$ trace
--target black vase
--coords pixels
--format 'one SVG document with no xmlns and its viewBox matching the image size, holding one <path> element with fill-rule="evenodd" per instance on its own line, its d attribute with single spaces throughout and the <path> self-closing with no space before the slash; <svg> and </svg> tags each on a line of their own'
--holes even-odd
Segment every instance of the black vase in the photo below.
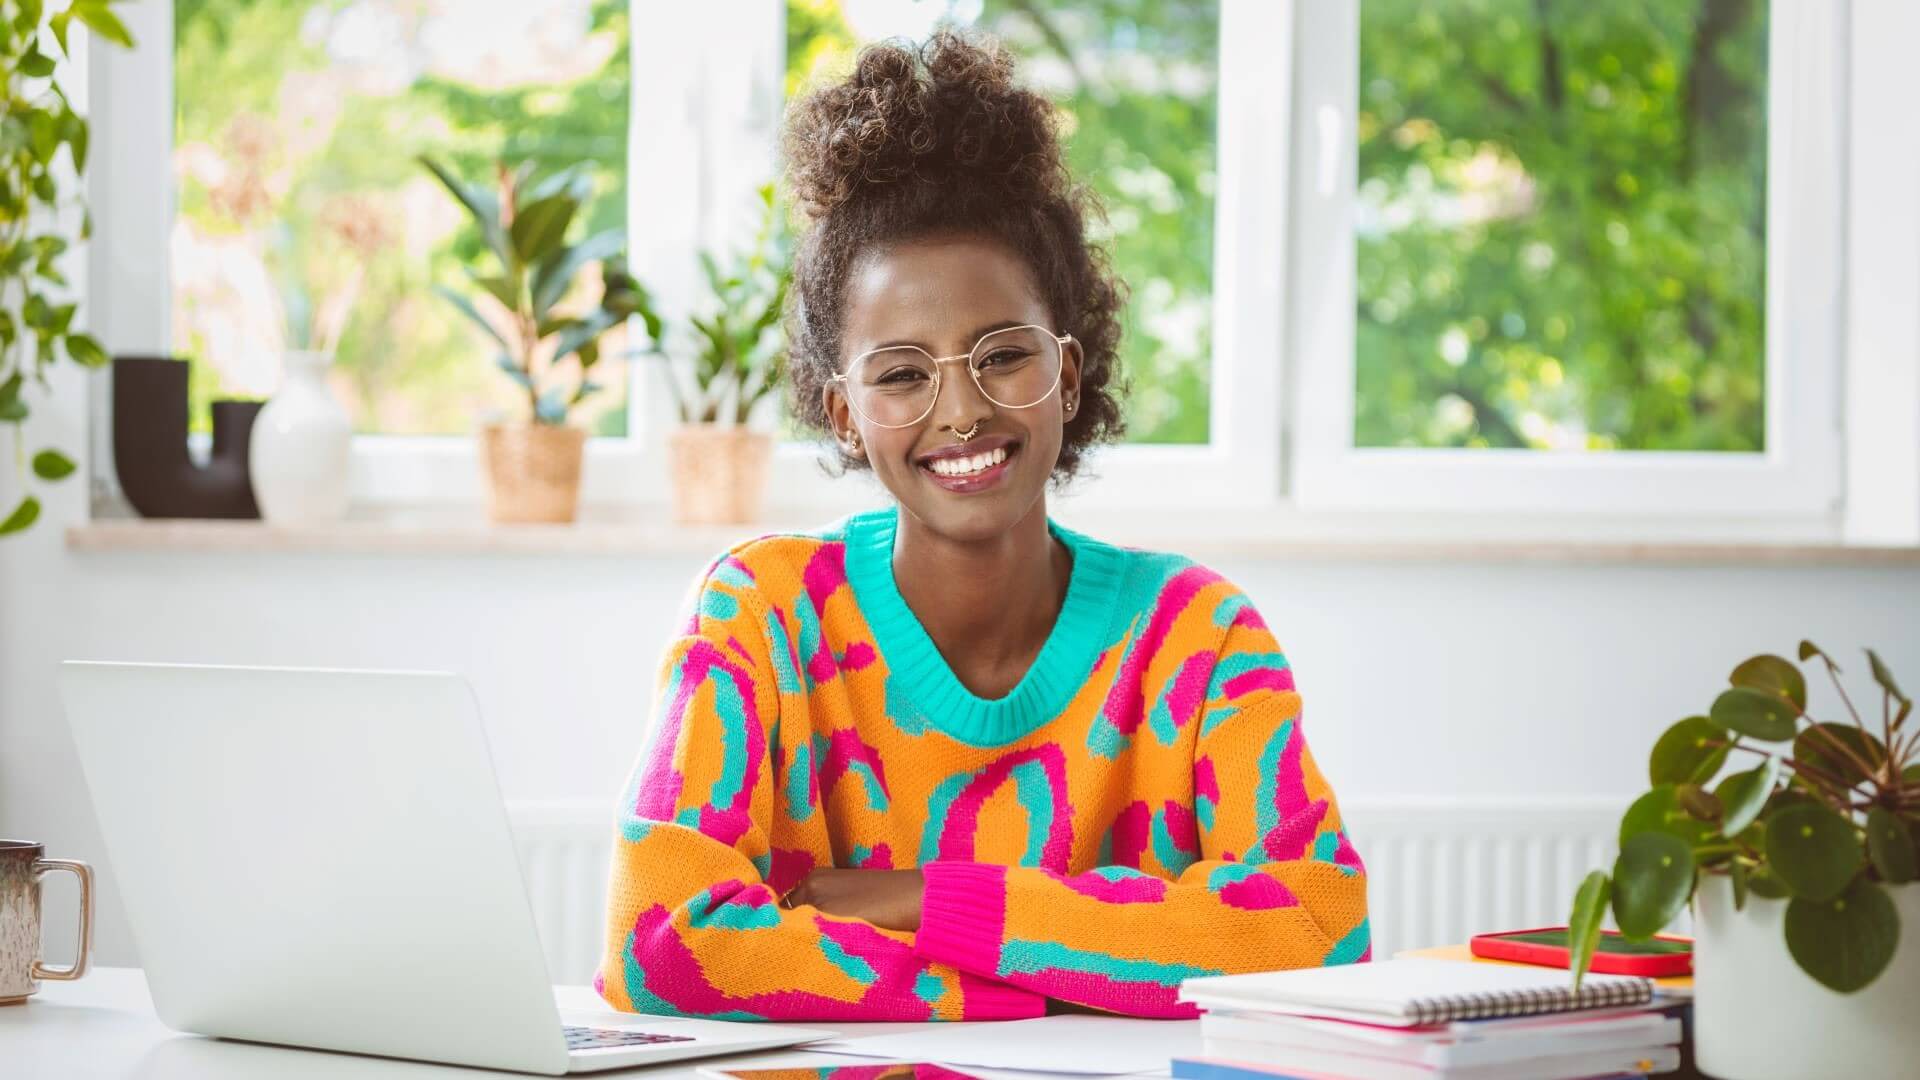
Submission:
<svg viewBox="0 0 1920 1080">
<path fill-rule="evenodd" d="M 213 444 L 209 464 L 203 467 L 192 462 L 187 449 L 188 363 L 180 360 L 143 356 L 116 356 L 112 368 L 114 462 L 120 486 L 133 509 L 148 518 L 217 518 L 256 519 L 260 516 L 250 483 L 249 448 L 251 428 L 263 402 L 226 400 L 212 402 Z"/>
</svg>

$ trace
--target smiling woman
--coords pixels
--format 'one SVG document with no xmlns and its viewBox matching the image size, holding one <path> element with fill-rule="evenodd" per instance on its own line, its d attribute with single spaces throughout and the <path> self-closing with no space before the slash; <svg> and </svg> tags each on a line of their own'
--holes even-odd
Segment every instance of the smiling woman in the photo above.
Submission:
<svg viewBox="0 0 1920 1080">
<path fill-rule="evenodd" d="M 598 990 L 614 1008 L 741 1018 L 879 1020 L 1016 1018 L 1071 1007 L 1149 1016 L 1192 1016 L 1176 993 L 1187 976 L 1353 962 L 1370 955 L 1364 867 L 1345 833 L 1332 789 L 1307 750 L 1293 672 L 1262 616 L 1241 589 L 1192 559 L 1114 546 L 1051 521 L 1046 492 L 1073 480 L 1087 448 L 1119 431 L 1120 284 L 1085 228 L 1094 203 L 1064 168 L 1051 104 L 1015 81 L 1011 59 L 996 43 L 939 32 L 918 51 L 887 44 L 862 51 L 851 75 L 800 102 L 790 117 L 786 152 L 794 193 L 812 220 L 797 257 L 790 321 L 793 388 L 801 419 L 833 435 L 842 468 L 870 468 L 898 504 L 810 531 L 755 537 L 719 556 L 696 581 L 661 669 L 651 742 L 622 794 Z"/>
</svg>

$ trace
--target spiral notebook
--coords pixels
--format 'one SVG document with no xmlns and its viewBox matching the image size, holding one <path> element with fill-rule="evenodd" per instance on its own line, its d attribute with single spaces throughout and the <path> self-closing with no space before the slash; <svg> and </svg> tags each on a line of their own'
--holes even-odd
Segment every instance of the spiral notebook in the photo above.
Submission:
<svg viewBox="0 0 1920 1080">
<path fill-rule="evenodd" d="M 1391 1026 L 1408 1027 L 1454 1021 L 1649 1004 L 1653 993 L 1653 981 L 1637 976 L 1588 975 L 1576 994 L 1565 970 L 1458 964 L 1426 960 L 1400 959 L 1276 972 L 1194 978 L 1183 981 L 1178 999 L 1212 1010 L 1240 1010 L 1322 1017 Z"/>
</svg>

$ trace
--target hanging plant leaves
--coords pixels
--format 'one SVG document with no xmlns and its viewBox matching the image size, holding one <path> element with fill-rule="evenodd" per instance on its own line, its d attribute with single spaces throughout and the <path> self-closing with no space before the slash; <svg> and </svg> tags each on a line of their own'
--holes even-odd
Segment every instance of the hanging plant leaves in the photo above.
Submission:
<svg viewBox="0 0 1920 1080">
<path fill-rule="evenodd" d="M 1677 915 L 1692 893 L 1695 872 L 1690 847 L 1680 839 L 1664 832 L 1652 831 L 1637 834 L 1623 844 L 1612 874 L 1612 909 L 1621 932 L 1630 938 L 1645 939 L 1660 931 Z"/>
<path fill-rule="evenodd" d="M 1810 802 L 1792 806 L 1773 816 L 1767 824 L 1766 847 L 1767 860 L 1777 877 L 1799 898 L 1823 902 L 1839 895 L 1862 866 L 1862 852 L 1852 825 L 1836 811 L 1822 804 Z"/>
<path fill-rule="evenodd" d="M 1749 889 L 1753 895 L 1766 899 L 1785 899 L 1791 896 L 1791 892 L 1779 879 L 1767 865 L 1757 866 L 1749 875 L 1747 882 Z"/>
<path fill-rule="evenodd" d="M 1746 865 L 1737 858 L 1729 863 L 1729 875 L 1732 888 L 1734 906 L 1736 911 L 1744 910 L 1749 890 L 1749 872 Z"/>
<path fill-rule="evenodd" d="M 1651 784 L 1703 783 L 1716 774 L 1728 756 L 1728 747 L 1709 743 L 1726 743 L 1726 733 L 1703 716 L 1691 716 L 1674 723 L 1656 742 L 1649 760 L 1649 778 Z"/>
<path fill-rule="evenodd" d="M 1576 893 L 1569 919 L 1570 966 L 1573 977 L 1573 988 L 1577 991 L 1588 968 L 1601 935 L 1602 919 L 1611 901 L 1611 885 L 1607 874 L 1601 871 L 1593 871 L 1583 881 Z"/>
<path fill-rule="evenodd" d="M 1870 860 L 1884 882 L 1900 884 L 1916 880 L 1916 853 L 1913 833 L 1894 812 L 1884 807 L 1877 806 L 1869 811 L 1866 824 L 1867 844 Z"/>
<path fill-rule="evenodd" d="M 1888 966 L 1897 948 L 1900 930 L 1898 913 L 1893 902 L 1879 885 L 1859 876 L 1842 895 L 1818 902 L 1801 896 L 1790 902 L 1785 915 L 1785 935 L 1789 950 L 1799 967 L 1815 980 L 1840 993 L 1852 993 L 1870 984 Z"/>
<path fill-rule="evenodd" d="M 1772 792 L 1777 779 L 1779 759 L 1769 755 L 1762 765 L 1754 769 L 1732 775 L 1724 779 L 1715 791 L 1724 813 L 1720 826 L 1722 834 L 1730 837 L 1738 835 L 1757 819 Z"/>
<path fill-rule="evenodd" d="M 1852 724 L 1826 722 L 1809 726 L 1794 737 L 1792 756 L 1795 762 L 1804 763 L 1838 778 L 1850 786 L 1861 783 L 1882 767 L 1887 757 L 1885 746 L 1878 738 Z M 1872 772 L 1861 770 L 1855 758 L 1872 767 Z M 1836 742 L 1848 752 L 1836 748 Z"/>
<path fill-rule="evenodd" d="M 1724 728 L 1764 741 L 1776 742 L 1792 738 L 1795 732 L 1795 721 L 1800 712 L 1793 703 L 1773 692 L 1743 687 L 1735 687 L 1721 693 L 1714 702 L 1709 713 L 1712 722 Z"/>
<path fill-rule="evenodd" d="M 1719 821 L 1723 813 L 1722 804 L 1716 795 L 1694 783 L 1676 785 L 1676 801 L 1688 815 L 1701 822 L 1711 824 Z"/>
<path fill-rule="evenodd" d="M 1634 802 L 1622 818 L 1618 842 L 1623 846 L 1635 835 L 1652 831 L 1674 836 L 1690 848 L 1700 846 L 1710 841 L 1717 831 L 1714 825 L 1697 820 L 1680 805 L 1677 785 L 1661 784 L 1648 791 Z"/>
<path fill-rule="evenodd" d="M 1806 685 L 1803 675 L 1794 663 L 1781 657 L 1769 654 L 1752 657 L 1736 667 L 1731 674 L 1729 680 L 1732 686 L 1749 688 L 1774 693 L 1792 702 L 1797 711 L 1804 711 L 1806 703 Z"/>
</svg>

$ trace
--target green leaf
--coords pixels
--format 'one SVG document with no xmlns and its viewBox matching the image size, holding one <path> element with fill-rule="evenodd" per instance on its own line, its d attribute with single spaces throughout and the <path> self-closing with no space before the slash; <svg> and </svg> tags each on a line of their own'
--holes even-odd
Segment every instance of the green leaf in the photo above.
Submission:
<svg viewBox="0 0 1920 1080">
<path fill-rule="evenodd" d="M 520 209 L 511 226 L 511 237 L 514 248 L 523 264 L 534 265 L 548 258 L 558 250 L 579 204 L 568 194 L 557 194 L 534 202 Z"/>
<path fill-rule="evenodd" d="M 1790 891 L 1767 866 L 1762 865 L 1754 869 L 1748 880 L 1748 885 L 1752 894 L 1767 899 L 1786 899 L 1792 895 Z"/>
<path fill-rule="evenodd" d="M 1664 832 L 1644 832 L 1634 836 L 1623 844 L 1612 874 L 1612 908 L 1621 932 L 1631 938 L 1642 939 L 1649 938 L 1671 922 L 1685 904 L 1693 889 L 1695 871 L 1691 851 L 1683 841 Z"/>
<path fill-rule="evenodd" d="M 503 335 L 488 322 L 467 298 L 452 290 L 440 285 L 433 285 L 433 291 L 451 303 L 496 342 L 502 347 L 511 351 L 511 347 Z"/>
<path fill-rule="evenodd" d="M 1727 758 L 1728 750 L 1725 745 L 1711 746 L 1707 743 L 1726 743 L 1725 732 L 1702 716 L 1690 716 L 1672 725 L 1656 742 L 1649 759 L 1649 779 L 1653 785 L 1706 781 L 1717 772 Z"/>
<path fill-rule="evenodd" d="M 1724 812 L 1722 805 L 1716 796 L 1698 785 L 1689 783 L 1675 786 L 1676 801 L 1687 814 L 1697 820 L 1708 823 L 1717 823 Z"/>
<path fill-rule="evenodd" d="M 69 110 L 62 116 L 62 136 L 68 144 L 76 173 L 84 172 L 87 159 L 90 134 L 90 128 L 85 119 Z"/>
<path fill-rule="evenodd" d="M 68 28 L 73 15 L 72 10 L 68 9 L 57 13 L 49 19 L 49 27 L 57 42 L 63 55 L 71 55 L 68 44 Z"/>
<path fill-rule="evenodd" d="M 63 339 L 68 356 L 77 363 L 88 368 L 98 368 L 106 366 L 109 362 L 109 358 L 97 341 L 88 334 L 70 334 Z"/>
<path fill-rule="evenodd" d="M 32 466 L 35 475 L 45 481 L 57 481 L 73 473 L 76 467 L 73 461 L 57 450 L 48 449 L 41 451 L 34 456 Z"/>
<path fill-rule="evenodd" d="M 1908 700 L 1899 688 L 1890 671 L 1884 664 L 1872 648 L 1865 650 L 1868 657 L 1873 677 L 1895 700 L 1904 702 Z"/>
<path fill-rule="evenodd" d="M 557 425 L 565 422 L 567 412 L 567 403 L 564 393 L 558 388 L 553 388 L 540 395 L 535 405 L 535 416 L 539 422 Z"/>
<path fill-rule="evenodd" d="M 1795 896 L 1822 902 L 1838 895 L 1861 868 L 1864 857 L 1852 825 L 1836 811 L 1820 803 L 1810 802 L 1792 806 L 1772 816 L 1766 828 L 1766 852 L 1770 868 Z"/>
<path fill-rule="evenodd" d="M 529 376 L 510 355 L 503 353 L 496 356 L 496 366 L 524 388 L 531 390 L 533 385 Z"/>
<path fill-rule="evenodd" d="M 1731 837 L 1740 833 L 1758 818 L 1777 782 L 1779 759 L 1770 755 L 1760 766 L 1754 769 L 1730 775 L 1722 781 L 1715 791 L 1724 812 L 1724 817 L 1720 824 L 1722 834 Z"/>
<path fill-rule="evenodd" d="M 1678 802 L 1677 785 L 1663 784 L 1655 787 L 1637 799 L 1623 816 L 1619 836 L 1622 847 L 1634 836 L 1648 832 L 1660 832 L 1674 837 L 1690 848 L 1705 845 L 1717 832 L 1716 827 L 1701 822 L 1685 811 Z"/>
<path fill-rule="evenodd" d="M 1902 884 L 1915 880 L 1917 869 L 1914 836 L 1903 821 L 1892 811 L 1884 807 L 1876 806 L 1869 811 L 1866 824 L 1867 844 L 1870 860 L 1884 882 Z"/>
<path fill-rule="evenodd" d="M 588 317 L 566 328 L 556 343 L 554 358 L 556 362 L 567 357 L 584 346 L 595 341 L 613 325 L 613 317 L 604 311 L 597 311 Z"/>
<path fill-rule="evenodd" d="M 1820 901 L 1798 896 L 1790 902 L 1785 915 L 1784 928 L 1788 948 L 1799 967 L 1815 980 L 1839 993 L 1851 993 L 1871 984 L 1890 963 L 1897 948 L 1901 929 L 1897 909 L 1882 887 L 1864 878 L 1858 878 L 1840 895 Z"/>
<path fill-rule="evenodd" d="M 4 521 L 0 521 L 0 536 L 21 532 L 31 526 L 40 515 L 41 507 L 37 497 L 30 495 L 24 497 L 14 510 Z"/>
<path fill-rule="evenodd" d="M 1744 910 L 1749 891 L 1749 872 L 1745 863 L 1737 858 L 1729 863 L 1729 876 L 1733 894 L 1734 907 L 1736 911 Z"/>
<path fill-rule="evenodd" d="M 1782 741 L 1793 737 L 1799 712 L 1792 703 L 1775 693 L 1743 687 L 1736 687 L 1720 693 L 1710 709 L 1710 721 L 1722 727 L 1764 741 Z"/>
<path fill-rule="evenodd" d="M 501 228 L 501 215 L 498 197 L 491 191 L 464 183 L 443 167 L 422 154 L 418 159 L 467 210 L 481 231 L 484 240 L 504 267 L 511 267 L 514 261 L 513 253 Z"/>
<path fill-rule="evenodd" d="M 584 204 L 592 194 L 592 180 L 587 163 L 560 169 L 524 191 L 521 202 L 529 204 L 562 193 L 569 195 L 579 204 Z M 531 169 L 533 162 L 522 162 L 522 169 Z"/>
<path fill-rule="evenodd" d="M 1804 711 L 1806 703 L 1806 685 L 1803 675 L 1795 664 L 1779 656 L 1769 654 L 1752 657 L 1736 667 L 1729 677 L 1730 685 L 1775 693 L 1791 701 L 1797 711 Z"/>
<path fill-rule="evenodd" d="M 97 35 L 124 48 L 132 48 L 134 43 L 130 33 L 120 19 L 108 9 L 104 0 L 76 0 L 72 8 L 73 15 Z"/>
<path fill-rule="evenodd" d="M 1573 980 L 1573 988 L 1577 991 L 1584 975 L 1587 971 L 1601 935 L 1603 916 L 1611 901 L 1610 879 L 1605 872 L 1596 870 L 1587 875 L 1576 892 L 1569 919 L 1570 968 Z"/>
<path fill-rule="evenodd" d="M 52 75 L 55 69 L 54 61 L 43 54 L 36 47 L 31 49 L 20 61 L 19 71 L 23 74 L 36 79 Z"/>
<path fill-rule="evenodd" d="M 516 283 L 503 276 L 482 274 L 470 267 L 463 267 L 471 280 L 499 302 L 509 311 L 519 311 L 518 287 Z"/>
<path fill-rule="evenodd" d="M 533 305 L 536 318 L 544 318 L 548 310 L 565 294 L 579 270 L 591 262 L 606 260 L 618 255 L 625 247 L 625 233 L 623 229 L 612 229 L 594 235 L 579 243 L 553 253 L 539 264 L 533 278 Z"/>
<path fill-rule="evenodd" d="M 1796 763 L 1803 763 L 1833 775 L 1849 786 L 1858 784 L 1870 778 L 1884 764 L 1887 754 L 1885 747 L 1878 738 L 1852 724 L 1825 722 L 1804 728 L 1794 739 L 1792 757 Z M 1860 759 L 1872 769 L 1866 772 L 1851 762 L 1854 757 Z M 1851 752 L 1852 757 L 1833 748 L 1835 740 Z"/>
<path fill-rule="evenodd" d="M 1803 662 L 1817 656 L 1830 663 L 1831 659 L 1818 647 L 1808 640 L 1802 640 L 1798 647 L 1798 657 Z"/>
</svg>

